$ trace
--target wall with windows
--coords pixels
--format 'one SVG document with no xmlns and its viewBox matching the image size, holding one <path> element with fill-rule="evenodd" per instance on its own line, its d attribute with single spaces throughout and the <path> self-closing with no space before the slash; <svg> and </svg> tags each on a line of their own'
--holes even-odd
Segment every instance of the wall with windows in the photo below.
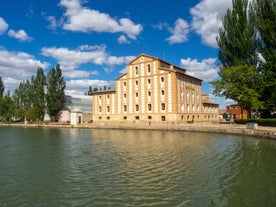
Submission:
<svg viewBox="0 0 276 207">
<path fill-rule="evenodd" d="M 92 93 L 93 99 L 93 120 L 132 121 L 203 121 L 204 119 L 203 112 L 201 80 L 191 76 L 187 75 L 185 70 L 183 69 L 168 63 L 160 59 L 145 55 L 140 55 L 127 65 L 127 73 L 119 77 L 115 81 L 115 89 Z"/>
</svg>

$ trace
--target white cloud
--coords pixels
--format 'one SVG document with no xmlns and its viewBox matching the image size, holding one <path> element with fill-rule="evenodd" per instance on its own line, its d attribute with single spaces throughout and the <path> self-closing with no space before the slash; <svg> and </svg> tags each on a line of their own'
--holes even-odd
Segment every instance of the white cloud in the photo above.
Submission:
<svg viewBox="0 0 276 207">
<path fill-rule="evenodd" d="M 20 30 L 16 32 L 17 31 L 11 30 L 9 30 L 8 33 L 9 36 L 13 38 L 17 39 L 21 41 L 30 41 L 34 38 L 28 36 L 26 32 L 24 30 Z"/>
<path fill-rule="evenodd" d="M 193 59 L 189 58 L 187 59 L 181 59 L 181 67 L 185 68 L 187 70 L 187 74 L 198 78 L 203 80 L 204 81 L 212 81 L 218 78 L 218 72 L 217 74 L 218 69 L 216 65 L 216 58 L 213 58 L 203 59 L 201 62 L 196 59 Z"/>
<path fill-rule="evenodd" d="M 66 12 L 64 14 L 66 21 L 63 26 L 63 29 L 73 31 L 84 32 L 88 33 L 93 32 L 102 32 L 115 33 L 120 32 L 125 33 L 128 37 L 132 39 L 136 39 L 138 35 L 139 35 L 143 28 L 140 24 L 134 24 L 131 20 L 126 18 L 122 18 L 118 20 L 116 18 L 112 18 L 109 14 L 103 13 L 99 11 L 87 8 L 88 7 L 82 7 L 80 0 L 61 0 L 60 5 L 66 8 Z"/>
<path fill-rule="evenodd" d="M 131 42 L 124 36 L 126 35 L 121 35 L 118 39 L 118 43 L 121 44 L 128 44 Z"/>
<path fill-rule="evenodd" d="M 4 19 L 0 17 L 0 35 L 5 33 L 9 26 L 5 21 Z"/>
<path fill-rule="evenodd" d="M 72 80 L 66 81 L 66 91 L 65 89 L 66 94 L 82 94 L 87 91 L 88 91 L 89 86 L 100 88 L 103 88 L 104 86 L 108 87 L 112 87 L 114 85 L 114 81 L 96 80 L 87 79 L 83 79 L 81 80 Z"/>
<path fill-rule="evenodd" d="M 120 74 L 125 74 L 127 71 L 127 67 L 124 68 L 119 71 Z"/>
<path fill-rule="evenodd" d="M 20 80 L 24 80 L 28 79 L 33 75 L 35 75 L 37 68 L 40 67 L 44 69 L 48 67 L 49 65 L 48 63 L 39 61 L 33 56 L 29 54 L 22 52 L 12 52 L 5 50 L 1 49 L 3 50 L 0 50 L 0 72 L 1 76 L 5 82 L 5 87 L 9 90 L 13 89 L 16 87 L 11 87 L 16 85 Z"/>
<path fill-rule="evenodd" d="M 178 43 L 181 43 L 187 41 L 188 39 L 187 35 L 189 31 L 189 27 L 188 23 L 184 20 L 180 18 L 176 20 L 174 29 L 171 32 L 172 34 L 173 35 L 166 39 L 170 44 Z M 164 25 L 163 26 L 159 24 L 159 28 L 162 28 Z"/>
<path fill-rule="evenodd" d="M 217 47 L 216 38 L 218 34 L 218 28 L 222 26 L 222 18 L 224 15 L 227 9 L 232 7 L 232 0 L 226 0 L 222 1 L 214 0 L 203 0 L 190 10 L 190 12 L 192 15 L 192 27 L 196 32 L 196 33 L 200 35 L 202 39 L 202 42 L 207 45 L 213 47 Z"/>
<path fill-rule="evenodd" d="M 104 45 L 93 46 L 87 45 L 83 45 L 74 50 L 66 48 L 58 48 L 54 47 L 48 48 L 44 47 L 41 51 L 43 56 L 49 56 L 55 58 L 60 65 L 64 72 L 65 77 L 75 78 L 79 78 L 81 77 L 86 78 L 90 75 L 94 75 L 95 71 L 90 72 L 86 71 L 75 70 L 82 64 L 90 63 L 98 65 L 106 65 L 110 67 L 127 63 L 131 61 L 135 56 L 119 56 L 121 57 L 112 56 L 106 52 L 106 46 Z"/>
<path fill-rule="evenodd" d="M 46 20 L 50 22 L 50 25 L 47 27 L 52 30 L 56 30 L 56 28 L 62 26 L 62 25 L 64 22 L 63 18 L 62 18 L 59 20 L 56 19 L 55 16 L 48 16 L 47 15 Z"/>
</svg>

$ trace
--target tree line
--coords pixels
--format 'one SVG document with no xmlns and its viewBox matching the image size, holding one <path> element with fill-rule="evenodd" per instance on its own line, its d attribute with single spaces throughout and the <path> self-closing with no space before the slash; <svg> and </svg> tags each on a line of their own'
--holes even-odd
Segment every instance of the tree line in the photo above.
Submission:
<svg viewBox="0 0 276 207">
<path fill-rule="evenodd" d="M 45 113 L 47 112 L 53 122 L 57 120 L 59 111 L 64 107 L 66 99 L 65 94 L 66 83 L 62 75 L 62 71 L 58 63 L 55 68 L 52 68 L 45 76 L 43 69 L 39 67 L 37 70 L 36 75 L 32 77 L 28 80 L 21 81 L 18 87 L 14 91 L 12 96 L 9 91 L 4 95 L 5 88 L 1 76 L 0 79 L 0 120 L 7 121 L 15 120 L 18 121 L 28 120 L 29 121 L 44 121 Z"/>
<path fill-rule="evenodd" d="M 219 47 L 218 55 L 219 63 L 219 73 L 220 79 L 216 81 L 211 82 L 214 87 L 214 94 L 235 100 L 242 108 L 247 110 L 250 115 L 252 111 L 259 111 L 263 117 L 270 117 L 276 109 L 276 2 L 271 0 L 254 0 L 250 1 L 244 0 L 232 0 L 233 9 L 228 9 L 223 18 L 223 27 L 219 29 L 219 34 L 217 38 L 217 42 Z"/>
</svg>

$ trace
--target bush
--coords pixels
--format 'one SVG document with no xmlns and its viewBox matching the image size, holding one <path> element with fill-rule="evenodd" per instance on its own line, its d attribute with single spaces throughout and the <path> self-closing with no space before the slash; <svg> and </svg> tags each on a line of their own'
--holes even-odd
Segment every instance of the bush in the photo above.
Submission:
<svg viewBox="0 0 276 207">
<path fill-rule="evenodd" d="M 276 127 L 276 119 L 237 119 L 236 118 L 235 123 L 240 124 L 252 123 L 256 123 L 260 126 L 271 126 Z"/>
</svg>

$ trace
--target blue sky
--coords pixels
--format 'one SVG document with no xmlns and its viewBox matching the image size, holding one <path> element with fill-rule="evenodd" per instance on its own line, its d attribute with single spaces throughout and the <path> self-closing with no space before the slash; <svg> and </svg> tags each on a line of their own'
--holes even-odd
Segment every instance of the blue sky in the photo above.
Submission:
<svg viewBox="0 0 276 207">
<path fill-rule="evenodd" d="M 67 84 L 66 94 L 84 94 L 90 85 L 94 87 L 113 86 L 116 78 L 126 71 L 126 64 L 135 57 L 143 53 L 160 58 L 175 65 L 186 69 L 187 73 L 203 80 L 203 93 L 210 94 L 212 101 L 219 103 L 222 109 L 227 105 L 231 104 L 231 100 L 212 96 L 212 87 L 209 82 L 218 78 L 217 71 L 217 49 L 216 39 L 218 28 L 221 24 L 222 17 L 227 9 L 231 7 L 232 0 L 172 0 L 168 1 L 146 0 L 114 0 L 26 0 L 22 1 L 14 0 L 8 0 L 0 8 L 0 73 L 6 89 L 12 92 L 22 80 L 28 79 L 35 74 L 38 67 L 42 67 L 46 73 L 57 64 L 60 64 Z"/>
</svg>

